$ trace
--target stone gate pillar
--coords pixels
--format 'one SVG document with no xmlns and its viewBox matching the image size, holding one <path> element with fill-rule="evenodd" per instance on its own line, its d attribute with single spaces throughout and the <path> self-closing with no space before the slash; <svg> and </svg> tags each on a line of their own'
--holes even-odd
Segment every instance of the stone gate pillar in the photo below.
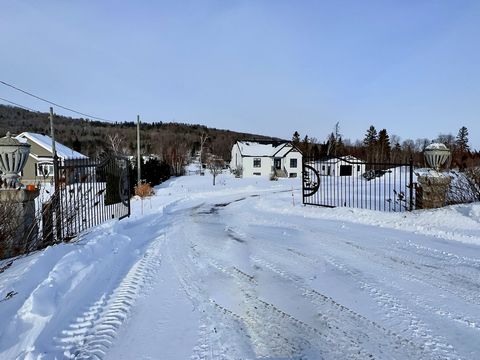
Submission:
<svg viewBox="0 0 480 360">
<path fill-rule="evenodd" d="M 2 224 L 0 224 L 0 259 L 20 255 L 36 248 L 38 233 L 38 227 L 36 219 L 36 211 L 35 200 L 39 194 L 38 190 L 31 191 L 23 189 L 0 189 L 0 216 L 2 219 Z"/>
<path fill-rule="evenodd" d="M 433 143 L 425 148 L 424 154 L 427 164 L 434 169 L 430 174 L 419 176 L 417 177 L 416 200 L 416 209 L 429 209 L 442 207 L 446 205 L 446 198 L 450 185 L 451 179 L 450 177 L 439 172 L 440 168 L 448 159 L 450 155 L 450 150 L 443 144 L 437 143 Z"/>
<path fill-rule="evenodd" d="M 38 234 L 38 226 L 36 220 L 36 216 L 35 200 L 39 194 L 39 190 L 26 190 L 19 181 L 19 174 L 23 169 L 28 158 L 30 149 L 30 145 L 19 141 L 7 133 L 6 136 L 0 139 L 0 170 L 1 174 L 0 189 L 0 259 L 14 256 L 28 252 L 28 250 L 35 247 Z"/>
</svg>

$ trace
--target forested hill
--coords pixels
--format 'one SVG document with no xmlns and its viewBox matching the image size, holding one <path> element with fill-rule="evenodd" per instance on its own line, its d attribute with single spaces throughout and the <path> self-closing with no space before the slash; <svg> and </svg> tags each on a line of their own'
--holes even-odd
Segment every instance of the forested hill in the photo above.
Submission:
<svg viewBox="0 0 480 360">
<path fill-rule="evenodd" d="M 180 123 L 169 123 L 157 122 L 153 123 L 142 123 L 141 128 L 142 154 L 156 154 L 161 155 L 166 159 L 172 156 L 181 156 L 199 149 L 202 133 L 208 136 L 204 146 L 212 153 L 222 157 L 226 160 L 230 159 L 231 148 L 235 141 L 241 139 L 249 139 L 268 140 L 272 137 L 211 128 L 201 125 L 195 125 Z M 124 152 L 134 154 L 136 147 L 136 123 L 132 122 L 116 123 L 110 123 L 55 115 L 55 136 L 58 141 L 89 156 L 94 156 L 104 149 L 111 147 L 111 139 L 115 138 Z M 15 107 L 0 104 L 0 137 L 5 136 L 7 131 L 16 134 L 26 131 L 50 135 L 49 113 L 34 112 Z"/>
</svg>

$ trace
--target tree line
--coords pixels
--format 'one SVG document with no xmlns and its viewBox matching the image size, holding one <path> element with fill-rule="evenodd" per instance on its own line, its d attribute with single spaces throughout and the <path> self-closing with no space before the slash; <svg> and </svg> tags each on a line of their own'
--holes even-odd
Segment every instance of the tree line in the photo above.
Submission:
<svg viewBox="0 0 480 360">
<path fill-rule="evenodd" d="M 362 139 L 353 142 L 349 139 L 343 139 L 338 122 L 331 133 L 326 136 L 324 141 L 294 132 L 292 142 L 308 157 L 317 159 L 322 157 L 351 155 L 367 161 L 405 163 L 411 158 L 418 164 L 423 163 L 423 151 L 432 141 L 444 143 L 452 152 L 451 166 L 460 169 L 480 164 L 480 155 L 478 151 L 471 150 L 468 143 L 468 129 L 464 126 L 459 129 L 456 136 L 449 134 L 440 134 L 434 139 L 421 138 L 414 140 L 410 139 L 402 140 L 398 135 L 390 135 L 386 128 L 378 130 L 374 125 L 368 127 Z M 212 157 L 229 162 L 233 144 L 238 140 L 282 140 L 272 137 L 212 128 L 197 124 L 161 122 L 141 123 L 141 154 L 145 156 L 153 154 L 151 167 L 161 166 L 163 175 L 167 166 L 171 175 L 181 175 L 189 158 L 200 152 L 203 160 Z M 96 157 L 107 150 L 131 156 L 136 154 L 136 123 L 132 121 L 112 123 L 55 115 L 55 135 L 58 141 L 90 157 Z M 12 106 L 0 105 L 0 136 L 4 136 L 7 131 L 16 134 L 26 131 L 50 135 L 50 127 L 48 113 L 30 111 Z"/>
<path fill-rule="evenodd" d="M 469 145 L 469 133 L 467 127 L 463 126 L 459 129 L 456 136 L 449 134 L 439 134 L 435 139 L 419 138 L 415 140 L 410 139 L 402 140 L 398 135 L 390 135 L 386 129 L 377 130 L 374 125 L 369 126 L 365 133 L 363 139 L 353 142 L 348 139 L 343 139 L 340 130 L 338 122 L 324 142 L 320 142 L 315 138 L 306 135 L 302 138 L 296 130 L 292 137 L 292 141 L 303 153 L 307 158 L 319 159 L 327 157 L 351 155 L 368 162 L 405 163 L 411 159 L 418 164 L 423 164 L 424 160 L 423 152 L 428 145 L 434 142 L 445 144 L 451 151 L 451 161 L 449 167 L 463 169 L 480 165 L 480 152 L 472 150 Z"/>
<path fill-rule="evenodd" d="M 184 166 L 192 156 L 202 148 L 205 154 L 211 154 L 229 161 L 233 144 L 238 140 L 254 139 L 263 140 L 278 140 L 278 139 L 266 136 L 207 127 L 203 125 L 169 122 L 154 122 L 152 123 L 142 123 L 140 132 L 141 142 L 141 154 L 145 156 L 154 155 L 155 160 L 168 165 L 171 174 L 176 175 L 182 174 Z M 58 141 L 71 148 L 90 157 L 97 157 L 105 151 L 110 151 L 132 156 L 136 154 L 136 122 L 118 122 L 112 123 L 55 115 L 55 136 Z M 18 134 L 26 131 L 50 135 L 49 113 L 35 112 L 12 106 L 0 105 L 0 136 L 4 136 L 8 130 L 13 134 Z"/>
</svg>

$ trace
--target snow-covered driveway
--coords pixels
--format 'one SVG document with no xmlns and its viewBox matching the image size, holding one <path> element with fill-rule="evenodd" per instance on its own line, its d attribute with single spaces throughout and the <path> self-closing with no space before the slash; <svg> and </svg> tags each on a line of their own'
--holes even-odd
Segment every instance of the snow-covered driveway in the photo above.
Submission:
<svg viewBox="0 0 480 360">
<path fill-rule="evenodd" d="M 19 293 L 0 303 L 0 316 L 8 321 L 0 325 L 0 358 L 29 358 L 186 359 L 475 359 L 480 357 L 480 204 L 461 206 L 427 212 L 388 214 L 362 210 L 314 208 L 299 206 L 299 192 L 295 191 L 296 207 L 292 205 L 292 186 L 298 187 L 299 182 L 246 181 L 225 177 L 215 189 L 208 185 L 208 177 L 188 177 L 170 181 L 169 186 L 159 189 L 151 203 L 145 202 L 146 214 L 96 229 L 75 245 L 63 245 L 17 261 L 0 275 L 0 296 L 11 290 Z M 71 263 L 76 269 L 65 274 Z"/>
</svg>

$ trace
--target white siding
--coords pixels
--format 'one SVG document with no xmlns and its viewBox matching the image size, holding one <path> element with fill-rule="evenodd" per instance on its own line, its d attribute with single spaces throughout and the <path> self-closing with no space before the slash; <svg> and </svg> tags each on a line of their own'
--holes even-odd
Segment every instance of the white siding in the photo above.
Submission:
<svg viewBox="0 0 480 360">
<path fill-rule="evenodd" d="M 347 162 L 343 160 L 339 160 L 335 162 L 333 161 L 319 162 L 318 166 L 319 174 L 325 176 L 340 176 L 340 167 L 344 165 L 348 166 L 352 166 L 352 176 L 357 176 L 362 175 L 365 171 L 366 167 L 364 163 L 357 162 L 353 159 L 353 163 Z M 330 174 L 329 171 L 328 166 L 330 169 Z"/>
<path fill-rule="evenodd" d="M 301 176 L 302 166 L 302 154 L 295 150 L 291 150 L 285 157 L 283 163 L 284 167 L 287 172 L 289 177 L 299 177 Z M 297 166 L 295 167 L 291 167 L 291 159 L 292 159 L 296 160 Z"/>
<path fill-rule="evenodd" d="M 241 155 L 240 151 L 237 145 L 238 144 L 234 144 L 232 148 L 231 156 L 230 169 L 233 171 L 243 167 L 243 159 Z"/>
<path fill-rule="evenodd" d="M 272 172 L 273 160 L 269 157 L 243 157 L 243 177 L 260 176 L 269 176 Z M 254 159 L 260 159 L 260 167 L 254 167 Z"/>
</svg>

